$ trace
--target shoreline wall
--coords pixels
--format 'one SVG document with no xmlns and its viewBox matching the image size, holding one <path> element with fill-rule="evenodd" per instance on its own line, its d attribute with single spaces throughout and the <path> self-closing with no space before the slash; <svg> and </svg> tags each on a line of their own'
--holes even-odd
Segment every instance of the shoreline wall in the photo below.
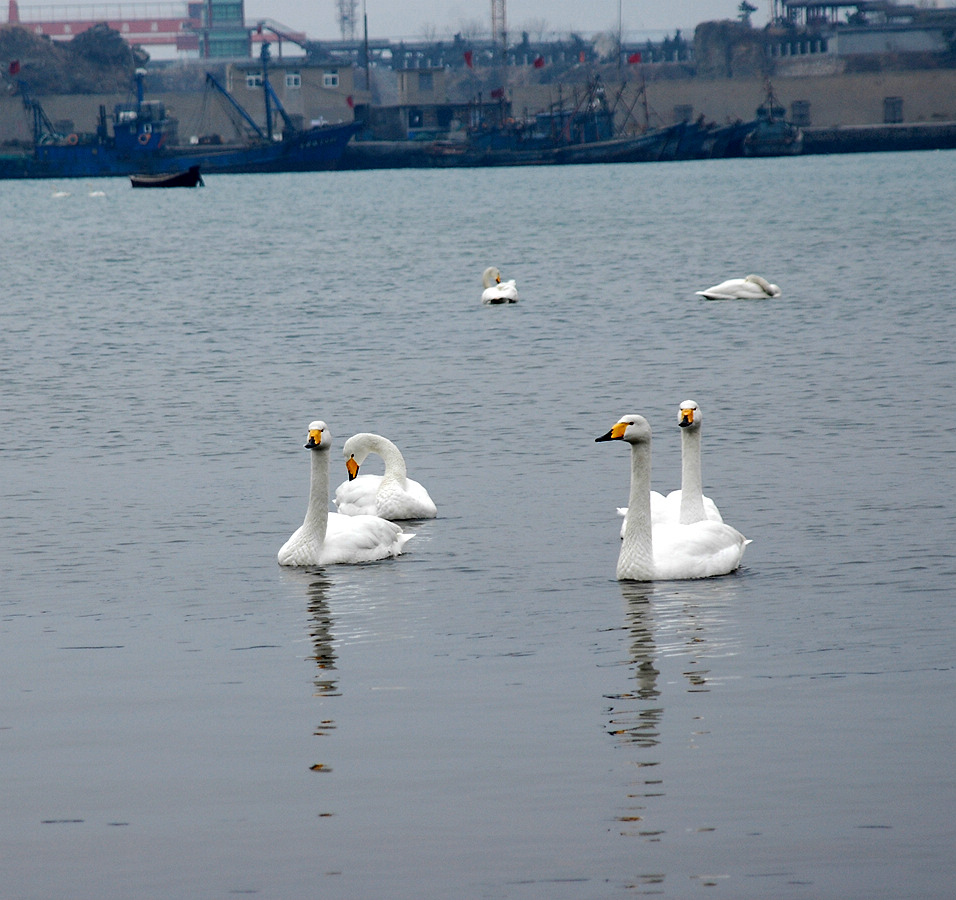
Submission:
<svg viewBox="0 0 956 900">
<path fill-rule="evenodd" d="M 772 81 L 775 94 L 790 116 L 794 101 L 808 103 L 809 125 L 815 129 L 884 124 L 884 99 L 899 98 L 904 124 L 927 124 L 956 121 L 956 69 L 777 77 Z M 745 79 L 661 79 L 647 82 L 646 92 L 651 127 L 674 124 L 681 116 L 694 119 L 701 115 L 717 124 L 753 119 L 756 108 L 765 100 L 766 82 L 757 77 Z M 229 136 L 234 132 L 227 116 L 213 104 L 203 108 L 203 93 L 150 93 L 148 98 L 164 102 L 170 115 L 178 119 L 180 140 L 184 143 L 204 124 L 203 132 Z M 114 104 L 129 101 L 128 93 L 85 95 L 53 95 L 40 98 L 51 121 L 72 120 L 75 132 L 95 132 L 100 103 L 111 117 Z M 586 92 L 583 84 L 552 85 L 524 84 L 510 88 L 513 112 L 517 116 L 546 109 L 560 100 L 572 104 Z M 0 96 L 0 143 L 32 141 L 31 122 L 18 96 Z M 632 109 L 633 126 L 643 125 L 643 105 L 639 97 L 639 74 L 632 71 L 616 104 L 621 125 L 625 110 Z M 617 98 L 620 84 L 605 76 L 606 94 L 610 102 Z"/>
</svg>

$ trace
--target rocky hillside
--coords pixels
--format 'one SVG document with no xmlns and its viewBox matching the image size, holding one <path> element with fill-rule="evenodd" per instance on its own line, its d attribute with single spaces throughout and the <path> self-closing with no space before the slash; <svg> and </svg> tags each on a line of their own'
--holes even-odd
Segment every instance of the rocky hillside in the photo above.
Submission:
<svg viewBox="0 0 956 900">
<path fill-rule="evenodd" d="M 97 93 L 128 89 L 136 68 L 145 65 L 149 56 L 138 48 L 132 48 L 118 32 L 103 24 L 99 24 L 66 42 L 54 42 L 18 26 L 0 26 L 0 65 L 11 80 L 25 81 L 33 95 Z"/>
</svg>

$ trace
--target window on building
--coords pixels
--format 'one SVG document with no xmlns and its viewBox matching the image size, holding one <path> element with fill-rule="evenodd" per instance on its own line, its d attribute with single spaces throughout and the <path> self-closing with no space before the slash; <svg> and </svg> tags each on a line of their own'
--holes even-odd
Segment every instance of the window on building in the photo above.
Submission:
<svg viewBox="0 0 956 900">
<path fill-rule="evenodd" d="M 285 84 L 286 88 L 295 89 L 301 88 L 301 78 L 300 73 L 296 71 L 297 72 L 286 72 L 285 79 Z"/>
<path fill-rule="evenodd" d="M 263 84 L 263 77 L 261 71 L 248 71 L 246 74 L 246 85 L 248 89 L 262 88 Z"/>
<path fill-rule="evenodd" d="M 791 114 L 790 119 L 793 124 L 802 127 L 806 127 L 811 125 L 810 110 L 810 105 L 809 101 L 799 100 L 791 103 Z"/>
<path fill-rule="evenodd" d="M 901 123 L 904 121 L 903 112 L 903 98 L 899 97 L 886 97 L 883 102 L 884 110 L 884 116 L 883 120 L 885 124 Z"/>
<path fill-rule="evenodd" d="M 323 88 L 336 88 L 339 84 L 339 77 L 337 69 L 331 69 L 325 71 L 323 75 Z"/>
<path fill-rule="evenodd" d="M 419 72 L 418 85 L 419 91 L 426 93 L 431 93 L 433 90 L 433 73 L 429 72 Z"/>
</svg>

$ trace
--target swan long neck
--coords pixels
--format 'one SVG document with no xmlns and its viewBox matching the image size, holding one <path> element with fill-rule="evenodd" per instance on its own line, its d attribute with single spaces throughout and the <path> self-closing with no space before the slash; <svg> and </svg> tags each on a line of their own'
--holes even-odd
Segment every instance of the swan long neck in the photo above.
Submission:
<svg viewBox="0 0 956 900">
<path fill-rule="evenodd" d="M 651 450 L 649 443 L 631 444 L 631 482 L 627 518 L 617 568 L 617 578 L 631 580 L 653 580 L 654 572 L 650 494 Z"/>
<path fill-rule="evenodd" d="M 311 450 L 311 470 L 309 503 L 304 523 L 305 527 L 320 541 L 324 541 L 328 522 L 329 486 L 329 451 Z"/>
<path fill-rule="evenodd" d="M 701 470 L 701 437 L 699 428 L 682 428 L 681 453 L 682 466 L 680 515 L 679 520 L 681 524 L 691 524 L 705 519 Z"/>
<path fill-rule="evenodd" d="M 392 441 L 377 435 L 375 440 L 370 442 L 370 450 L 376 453 L 383 459 L 385 466 L 384 479 L 397 481 L 404 486 L 407 476 L 407 470 L 404 458 L 398 447 Z"/>
</svg>

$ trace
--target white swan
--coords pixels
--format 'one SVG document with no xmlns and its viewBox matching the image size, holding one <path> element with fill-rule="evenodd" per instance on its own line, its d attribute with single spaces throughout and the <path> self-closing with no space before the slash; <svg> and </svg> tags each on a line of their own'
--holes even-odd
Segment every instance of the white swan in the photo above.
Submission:
<svg viewBox="0 0 956 900">
<path fill-rule="evenodd" d="M 665 522 L 688 524 L 705 519 L 718 522 L 724 521 L 715 502 L 703 494 L 701 471 L 701 438 L 700 431 L 702 420 L 699 404 L 692 400 L 685 400 L 680 404 L 678 424 L 681 429 L 681 457 L 682 465 L 681 488 L 670 492 L 666 496 L 651 490 L 651 514 L 653 523 Z M 619 514 L 625 517 L 621 530 L 622 539 L 626 528 L 627 507 L 617 509 Z"/>
<path fill-rule="evenodd" d="M 391 520 L 435 518 L 438 510 L 425 488 L 418 482 L 408 478 L 405 461 L 399 449 L 392 441 L 374 433 L 359 433 L 349 438 L 342 449 L 350 478 L 336 489 L 334 502 L 340 513 L 350 516 L 365 514 L 375 515 Z M 360 467 L 370 453 L 378 454 L 385 462 L 384 476 L 368 474 L 357 477 Z"/>
<path fill-rule="evenodd" d="M 484 289 L 482 296 L 482 303 L 489 304 L 517 303 L 519 299 L 515 281 L 511 280 L 502 283 L 500 271 L 494 266 L 486 268 L 483 274 L 482 281 Z"/>
<path fill-rule="evenodd" d="M 743 278 L 730 279 L 703 291 L 697 291 L 696 294 L 707 299 L 762 299 L 780 297 L 781 289 L 775 284 L 770 283 L 759 275 L 751 274 Z"/>
<path fill-rule="evenodd" d="M 346 516 L 328 511 L 329 491 L 329 449 L 332 441 L 326 425 L 323 421 L 314 421 L 309 426 L 309 438 L 305 447 L 311 451 L 311 476 L 309 504 L 303 525 L 298 528 L 278 552 L 278 564 L 285 566 L 314 566 L 343 563 L 362 563 L 400 555 L 404 544 L 415 535 L 403 531 L 397 524 L 375 516 Z"/>
<path fill-rule="evenodd" d="M 725 523 L 705 520 L 686 525 L 669 523 L 652 524 L 650 502 L 651 430 L 646 420 L 640 415 L 623 416 L 603 437 L 595 438 L 596 442 L 623 440 L 631 444 L 631 481 L 627 522 L 617 565 L 617 579 L 643 581 L 701 578 L 727 574 L 738 568 L 748 540 L 738 531 Z"/>
</svg>

